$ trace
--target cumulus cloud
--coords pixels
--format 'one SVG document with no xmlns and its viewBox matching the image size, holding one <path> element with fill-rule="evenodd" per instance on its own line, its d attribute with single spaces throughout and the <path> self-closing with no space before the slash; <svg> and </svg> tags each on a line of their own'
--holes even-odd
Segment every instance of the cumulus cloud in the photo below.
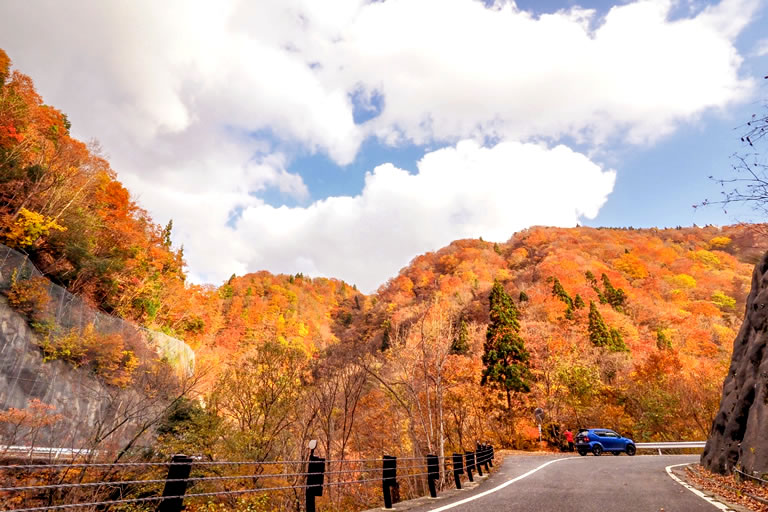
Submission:
<svg viewBox="0 0 768 512">
<path fill-rule="evenodd" d="M 738 74 L 742 60 L 733 42 L 754 15 L 759 0 L 728 0 L 672 18 L 676 0 L 638 0 L 613 7 L 604 16 L 578 7 L 536 17 L 506 0 L 489 5 L 473 0 L 341 0 L 333 3 L 304 0 L 189 2 L 183 0 L 115 2 L 42 0 L 33 2 L 5 2 L 0 9 L 1 43 L 20 69 L 33 77 L 46 100 L 68 113 L 76 136 L 99 139 L 120 177 L 160 223 L 172 217 L 194 276 L 209 281 L 260 268 L 336 275 L 371 289 L 421 250 L 432 249 L 461 235 L 504 239 L 515 229 L 534 224 L 573 225 L 580 216 L 594 216 L 608 193 L 614 176 L 566 148 L 522 144 L 531 141 L 556 141 L 565 135 L 599 148 L 606 142 L 647 144 L 706 111 L 748 100 L 754 82 Z M 369 136 L 394 145 L 406 142 L 450 147 L 424 156 L 416 176 L 383 163 L 370 174 L 359 197 L 313 198 L 301 175 L 287 171 L 296 152 L 323 152 L 341 166 L 352 162 Z M 577 188 L 563 188 L 557 202 L 541 206 L 552 177 L 573 185 L 576 175 L 600 184 L 597 196 L 578 197 Z M 258 196 L 273 187 L 301 204 L 294 208 L 267 206 Z M 355 123 L 355 109 L 368 110 L 367 121 Z"/>
<path fill-rule="evenodd" d="M 418 172 L 414 174 L 389 164 L 380 165 L 367 175 L 362 193 L 354 197 L 332 197 L 317 201 L 305 207 L 277 208 L 263 204 L 250 206 L 244 210 L 234 232 L 237 239 L 250 241 L 252 251 L 244 253 L 246 260 L 238 263 L 244 268 L 269 268 L 285 272 L 303 271 L 315 275 L 340 276 L 367 291 L 372 291 L 404 266 L 413 255 L 438 248 L 455 239 L 481 236 L 487 240 L 506 241 L 515 231 L 533 224 L 575 226 L 581 219 L 595 217 L 614 186 L 615 171 L 603 169 L 583 155 L 561 145 L 553 148 L 529 143 L 505 142 L 486 148 L 469 139 L 454 145 L 426 154 L 418 164 Z"/>
<path fill-rule="evenodd" d="M 72 114 L 78 132 L 101 138 L 109 148 L 123 139 L 130 145 L 151 145 L 159 134 L 183 133 L 192 125 L 204 125 L 209 131 L 232 125 L 251 132 L 268 129 L 282 139 L 296 141 L 311 150 L 325 151 L 340 164 L 351 162 L 364 138 L 374 133 L 388 140 L 443 141 L 492 136 L 520 139 L 569 135 L 595 141 L 617 133 L 634 142 L 648 141 L 709 108 L 721 107 L 747 96 L 753 82 L 738 75 L 741 58 L 732 43 L 756 11 L 758 0 L 723 0 L 686 18 L 669 20 L 674 0 L 641 0 L 613 7 L 601 20 L 594 11 L 576 8 L 535 17 L 509 2 L 488 7 L 476 0 L 389 0 L 383 3 L 346 0 L 329 5 L 305 0 L 249 2 L 231 0 L 214 4 L 177 2 L 15 2 L 4 4 L 1 26 L 10 54 L 37 79 L 47 96 Z M 350 94 L 360 90 L 379 93 L 385 102 L 380 116 L 356 126 Z"/>
</svg>

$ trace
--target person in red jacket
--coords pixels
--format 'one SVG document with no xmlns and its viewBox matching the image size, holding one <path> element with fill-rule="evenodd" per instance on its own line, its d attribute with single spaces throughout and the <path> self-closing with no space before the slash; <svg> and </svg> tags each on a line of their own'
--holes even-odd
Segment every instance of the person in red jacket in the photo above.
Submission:
<svg viewBox="0 0 768 512">
<path fill-rule="evenodd" d="M 567 428 L 564 432 L 564 436 L 566 441 L 568 444 L 568 451 L 573 453 L 574 449 L 574 440 L 572 432 L 568 429 Z"/>
</svg>

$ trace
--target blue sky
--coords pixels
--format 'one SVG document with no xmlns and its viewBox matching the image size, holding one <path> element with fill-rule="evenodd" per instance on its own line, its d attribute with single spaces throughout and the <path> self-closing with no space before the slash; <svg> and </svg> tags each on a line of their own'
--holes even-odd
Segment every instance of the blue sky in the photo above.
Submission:
<svg viewBox="0 0 768 512">
<path fill-rule="evenodd" d="M 19 69 L 33 78 L 45 100 L 68 113 L 76 137 L 98 140 L 120 178 L 159 223 L 174 219 L 174 242 L 183 245 L 193 281 L 218 283 L 232 275 L 261 270 L 338 277 L 371 292 L 419 254 L 467 236 L 502 241 L 529 225 L 653 226 L 721 224 L 754 219 L 748 210 L 692 209 L 692 205 L 718 196 L 719 188 L 708 176 L 729 177 L 730 155 L 741 149 L 739 128 L 768 96 L 768 40 L 765 0 L 639 0 L 631 1 L 519 0 L 338 0 L 333 2 L 225 0 L 215 5 L 142 1 L 119 4 L 41 0 L 0 6 L 0 43 Z"/>
</svg>

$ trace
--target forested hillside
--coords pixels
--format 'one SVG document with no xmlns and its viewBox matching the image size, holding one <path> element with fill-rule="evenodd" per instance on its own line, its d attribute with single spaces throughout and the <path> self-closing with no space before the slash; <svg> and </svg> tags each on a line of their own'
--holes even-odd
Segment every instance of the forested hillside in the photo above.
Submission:
<svg viewBox="0 0 768 512">
<path fill-rule="evenodd" d="M 10 71 L 10 60 L 0 49 L 0 242 L 28 254 L 33 263 L 55 282 L 66 287 L 105 311 L 177 334 L 187 331 L 185 278 L 182 251 L 171 247 L 171 222 L 164 228 L 154 223 L 147 212 L 138 207 L 100 152 L 97 143 L 86 144 L 70 136 L 70 123 L 65 114 L 43 102 L 29 77 L 17 71 Z"/>
<path fill-rule="evenodd" d="M 605 424 L 640 439 L 705 438 L 718 403 L 734 337 L 742 321 L 752 268 L 766 248 L 767 242 L 754 225 L 717 228 L 648 229 L 534 228 L 515 234 L 505 245 L 473 240 L 458 241 L 439 251 L 421 256 L 380 290 L 376 314 L 386 328 L 377 338 L 394 353 L 421 338 L 423 320 L 438 314 L 449 339 L 438 342 L 443 351 L 450 352 L 450 337 L 461 338 L 464 331 L 469 348 L 463 364 L 473 368 L 473 382 L 479 382 L 489 309 L 488 292 L 497 279 L 513 299 L 519 313 L 519 332 L 529 355 L 530 393 L 514 393 L 511 416 L 506 411 L 506 399 L 485 391 L 480 402 L 491 408 L 498 420 L 485 425 L 499 435 L 508 427 L 508 440 L 520 443 L 533 436 L 532 409 L 542 406 L 550 422 L 575 427 Z M 455 388 L 457 377 L 446 371 L 442 385 Z M 458 437 L 459 423 L 451 426 Z"/>
<path fill-rule="evenodd" d="M 438 251 L 420 256 L 369 297 L 340 280 L 260 272 L 233 277 L 218 287 L 187 284 L 182 250 L 171 246 L 171 222 L 163 228 L 136 204 L 97 149 L 70 137 L 67 116 L 42 101 L 28 76 L 9 70 L 9 60 L 0 52 L 0 242 L 25 252 L 48 277 L 106 311 L 178 336 L 196 349 L 203 384 L 165 420 L 159 431 L 165 450 L 200 453 L 211 458 L 299 458 L 306 440 L 317 436 L 325 453 L 335 458 L 360 455 L 444 453 L 472 446 L 476 440 L 491 440 L 500 446 L 531 447 L 539 439 L 532 412 L 538 406 L 545 411 L 545 437 L 552 439 L 555 426 L 607 426 L 640 439 L 704 439 L 712 423 L 733 341 L 742 319 L 753 265 L 768 247 L 768 240 L 752 225 L 658 229 L 532 228 L 513 235 L 505 244 L 461 239 Z"/>
</svg>

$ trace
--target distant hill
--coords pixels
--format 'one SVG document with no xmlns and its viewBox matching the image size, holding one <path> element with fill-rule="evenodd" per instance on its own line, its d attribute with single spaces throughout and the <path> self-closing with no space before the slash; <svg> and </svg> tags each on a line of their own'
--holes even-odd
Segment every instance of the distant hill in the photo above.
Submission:
<svg viewBox="0 0 768 512">
<path fill-rule="evenodd" d="M 548 422 L 574 426 L 608 425 L 641 438 L 702 438 L 707 434 L 718 401 L 734 338 L 741 322 L 753 266 L 768 246 L 759 226 L 738 225 L 721 227 L 658 229 L 531 228 L 516 234 L 505 244 L 461 239 L 440 250 L 417 257 L 374 294 L 367 297 L 341 281 L 259 273 L 233 278 L 212 295 L 205 319 L 205 345 L 219 362 L 266 340 L 275 339 L 302 347 L 312 357 L 321 357 L 329 349 L 365 354 L 378 361 L 380 374 L 393 379 L 405 357 L 417 357 L 407 350 L 421 335 L 425 318 L 434 323 L 434 311 L 439 311 L 443 339 L 437 344 L 447 350 L 464 324 L 470 352 L 460 357 L 468 382 L 478 387 L 488 314 L 488 294 L 495 279 L 501 282 L 519 309 L 520 333 L 531 356 L 532 391 L 517 397 L 515 414 L 521 419 L 510 442 L 526 444 L 524 432 L 534 432 L 528 412 L 539 405 L 546 410 Z M 594 345 L 589 336 L 591 302 L 609 331 L 617 331 L 625 350 Z M 503 411 L 504 401 L 484 389 L 490 410 Z M 481 430 L 494 431 L 491 422 Z"/>
<path fill-rule="evenodd" d="M 661 229 L 557 228 L 535 227 L 516 234 L 506 243 L 497 244 L 476 240 L 459 240 L 438 251 L 419 256 L 378 291 L 369 328 L 375 346 L 420 319 L 425 305 L 440 303 L 456 325 L 462 318 L 469 326 L 471 354 L 479 371 L 488 316 L 488 293 L 495 279 L 501 282 L 520 310 L 520 333 L 530 352 L 534 383 L 531 393 L 519 397 L 521 412 L 543 406 L 550 421 L 575 426 L 608 425 L 642 438 L 705 438 L 716 410 L 734 339 L 742 321 L 753 267 L 768 247 L 765 225 L 737 225 L 720 227 Z M 594 346 L 589 337 L 590 302 L 594 304 L 607 327 L 618 332 L 627 351 Z M 391 326 L 387 332 L 374 332 L 379 325 Z"/>
</svg>

